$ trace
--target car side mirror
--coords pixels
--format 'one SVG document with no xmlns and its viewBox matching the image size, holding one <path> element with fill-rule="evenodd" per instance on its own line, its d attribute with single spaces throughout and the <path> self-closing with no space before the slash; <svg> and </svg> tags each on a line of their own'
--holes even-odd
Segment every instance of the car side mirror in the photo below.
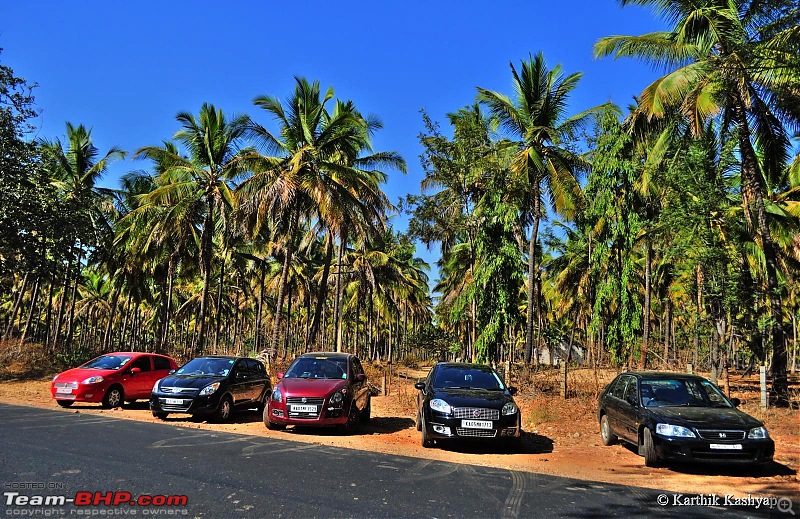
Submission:
<svg viewBox="0 0 800 519">
<path fill-rule="evenodd" d="M 731 397 L 730 402 L 734 407 L 739 407 L 741 404 L 742 403 L 740 399 L 738 398 L 732 398 Z"/>
<path fill-rule="evenodd" d="M 141 373 L 141 369 L 138 367 L 134 367 L 130 369 L 130 374 L 133 375 L 140 373 Z"/>
<path fill-rule="evenodd" d="M 282 379 L 284 377 L 284 373 L 282 372 L 278 372 L 276 376 L 278 380 Z"/>
<path fill-rule="evenodd" d="M 235 379 L 240 380 L 246 379 L 247 377 L 246 373 L 242 372 L 236 372 L 235 377 Z"/>
<path fill-rule="evenodd" d="M 509 386 L 507 389 L 509 393 L 509 394 L 513 396 L 517 394 L 518 390 L 517 388 L 513 386 Z"/>
<path fill-rule="evenodd" d="M 418 390 L 424 390 L 425 388 L 425 383 L 423 382 L 418 382 L 414 384 L 414 388 Z"/>
<path fill-rule="evenodd" d="M 365 374 L 357 374 L 355 378 L 356 381 L 359 382 L 364 382 L 367 378 Z"/>
<path fill-rule="evenodd" d="M 635 397 L 632 395 L 627 395 L 626 397 L 626 401 L 631 405 L 635 407 L 638 407 L 638 403 L 636 397 Z"/>
<path fill-rule="evenodd" d="M 174 369 L 170 369 L 168 373 L 170 374 L 170 375 L 175 373 L 177 371 Z"/>
</svg>

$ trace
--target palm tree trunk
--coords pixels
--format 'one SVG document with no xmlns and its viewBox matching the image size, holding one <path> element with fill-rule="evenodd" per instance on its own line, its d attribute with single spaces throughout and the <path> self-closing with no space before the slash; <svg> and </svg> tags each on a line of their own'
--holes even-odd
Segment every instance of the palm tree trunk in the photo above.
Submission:
<svg viewBox="0 0 800 519">
<path fill-rule="evenodd" d="M 335 291 L 334 322 L 334 334 L 337 353 L 342 351 L 342 311 L 341 307 L 342 275 L 342 264 L 344 260 L 344 252 L 347 240 L 347 233 L 343 231 L 340 240 L 337 263 L 337 269 Z"/>
<path fill-rule="evenodd" d="M 39 288 L 40 276 L 37 276 L 31 297 L 30 305 L 30 309 L 27 317 L 25 326 L 21 337 L 19 343 L 19 350 L 21 351 L 28 334 L 29 329 L 32 321 L 33 315 L 36 309 L 36 304 L 38 297 Z"/>
<path fill-rule="evenodd" d="M 205 336 L 206 332 L 205 325 L 209 292 L 209 285 L 212 255 L 213 215 L 213 209 L 210 203 L 204 219 L 204 226 L 201 239 L 201 271 L 203 279 L 203 283 L 197 327 L 193 347 L 195 356 L 201 355 L 205 344 Z"/>
<path fill-rule="evenodd" d="M 277 300 L 270 346 L 276 349 L 279 343 L 279 337 L 281 328 L 280 324 L 286 288 L 291 262 L 295 247 L 295 234 L 297 230 L 299 215 L 297 209 L 293 209 L 290 218 L 290 222 L 286 240 L 284 262 L 279 283 Z"/>
<path fill-rule="evenodd" d="M 262 334 L 262 324 L 263 308 L 265 285 L 266 267 L 265 262 L 259 262 L 261 268 L 260 277 L 260 284 L 255 323 L 254 337 L 255 351 L 259 353 L 262 349 L 262 342 L 261 338 Z"/>
<path fill-rule="evenodd" d="M 741 173 L 743 201 L 747 215 L 750 220 L 755 216 L 760 244 L 764 254 L 767 280 L 767 294 L 772 322 L 772 358 L 773 390 L 779 403 L 786 404 L 789 400 L 789 392 L 787 374 L 787 357 L 781 300 L 781 290 L 778 280 L 776 250 L 769 228 L 763 196 L 764 189 L 761 179 L 756 155 L 752 145 L 745 105 L 738 92 L 734 108 L 735 118 L 739 127 L 739 144 L 741 159 Z"/>
<path fill-rule="evenodd" d="M 526 329 L 525 362 L 529 365 L 534 354 L 534 332 L 533 327 L 534 321 L 538 322 L 538 283 L 536 253 L 536 244 L 538 239 L 539 215 L 540 208 L 539 191 L 537 188 L 534 194 L 533 220 L 529 245 L 528 272 L 528 303 Z"/>
<path fill-rule="evenodd" d="M 59 300 L 59 304 L 56 319 L 54 325 L 55 330 L 53 335 L 53 339 L 50 350 L 55 351 L 59 345 L 61 334 L 61 325 L 65 308 L 67 290 L 71 279 L 72 261 L 72 256 L 70 255 L 64 275 L 64 281 Z"/>
<path fill-rule="evenodd" d="M 224 254 L 221 267 L 220 278 L 218 286 L 216 316 L 216 326 L 214 338 L 214 346 L 213 344 L 214 351 L 216 354 L 219 343 L 219 338 L 221 331 L 222 300 L 223 292 L 223 287 L 225 276 L 225 256 Z"/>
<path fill-rule="evenodd" d="M 307 337 L 306 344 L 307 349 L 312 343 L 316 342 L 319 330 L 322 313 L 327 297 L 328 283 L 328 279 L 333 256 L 333 251 L 334 247 L 332 234 L 328 231 L 326 239 L 326 248 L 324 264 L 319 286 L 313 319 L 310 332 Z"/>
<path fill-rule="evenodd" d="M 71 348 L 72 341 L 74 318 L 75 309 L 77 297 L 77 289 L 80 277 L 81 277 L 81 261 L 83 257 L 83 251 L 82 246 L 79 249 L 77 264 L 77 272 L 73 283 L 69 316 L 68 319 L 67 331 L 65 341 L 67 348 Z"/>
</svg>

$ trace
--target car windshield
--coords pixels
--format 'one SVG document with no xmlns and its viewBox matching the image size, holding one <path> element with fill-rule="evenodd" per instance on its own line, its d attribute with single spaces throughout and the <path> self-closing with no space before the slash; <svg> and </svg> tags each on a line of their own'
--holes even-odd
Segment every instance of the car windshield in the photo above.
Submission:
<svg viewBox="0 0 800 519">
<path fill-rule="evenodd" d="M 504 390 L 505 387 L 497 374 L 490 368 L 485 368 L 448 366 L 439 366 L 436 371 L 433 382 L 433 387 L 439 389 L 472 389 L 495 390 Z"/>
<path fill-rule="evenodd" d="M 85 368 L 108 370 L 117 370 L 123 367 L 131 360 L 132 356 L 114 355 L 103 355 L 92 360 L 80 367 Z"/>
<path fill-rule="evenodd" d="M 221 358 L 202 358 L 196 358 L 190 361 L 176 371 L 176 374 L 196 376 L 227 376 L 233 366 L 235 359 Z"/>
<path fill-rule="evenodd" d="M 322 356 L 318 357 L 302 357 L 297 359 L 290 367 L 285 374 L 283 378 L 345 379 L 347 378 L 347 361 L 344 357 L 335 359 Z"/>
<path fill-rule="evenodd" d="M 642 405 L 648 407 L 685 406 L 690 407 L 710 407 L 731 408 L 732 406 L 715 385 L 706 380 L 674 378 L 676 379 L 642 379 L 640 386 Z"/>
</svg>

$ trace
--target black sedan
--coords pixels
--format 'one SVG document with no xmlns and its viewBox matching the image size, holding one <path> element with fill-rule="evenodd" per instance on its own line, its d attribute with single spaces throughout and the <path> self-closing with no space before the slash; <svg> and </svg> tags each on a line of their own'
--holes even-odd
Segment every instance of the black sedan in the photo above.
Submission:
<svg viewBox="0 0 800 519">
<path fill-rule="evenodd" d="M 214 420 L 220 422 L 227 421 L 234 410 L 254 408 L 262 411 L 271 391 L 271 382 L 263 363 L 255 359 L 230 356 L 206 356 L 193 359 L 168 376 L 155 383 L 150 400 L 150 409 L 155 417 L 165 419 L 170 412 L 211 415 Z"/>
<path fill-rule="evenodd" d="M 713 384 L 700 376 L 676 373 L 648 372 L 629 372 L 618 375 L 600 394 L 598 416 L 603 444 L 610 445 L 620 439 L 635 446 L 649 468 L 667 461 L 750 463 L 766 463 L 772 460 L 774 453 L 774 444 L 762 422 L 735 408 L 740 404 L 738 399 L 729 399 Z"/>
<path fill-rule="evenodd" d="M 496 372 L 489 366 L 476 364 L 440 362 L 431 369 L 425 381 L 414 385 L 418 389 L 416 425 L 422 436 L 422 445 L 429 448 L 436 441 L 451 439 L 503 439 L 512 444 L 518 443 L 521 436 L 521 423 L 520 412 L 512 397 L 517 392 L 515 387 L 506 387 Z"/>
</svg>

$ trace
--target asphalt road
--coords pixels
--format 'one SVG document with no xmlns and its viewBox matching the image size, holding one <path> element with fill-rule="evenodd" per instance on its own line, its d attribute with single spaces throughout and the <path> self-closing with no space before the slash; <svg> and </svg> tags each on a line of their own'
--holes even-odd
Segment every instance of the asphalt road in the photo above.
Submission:
<svg viewBox="0 0 800 519">
<path fill-rule="evenodd" d="M 676 517 L 740 517 L 769 516 L 769 511 L 738 507 L 672 506 L 674 493 L 521 472 L 374 453 L 253 436 L 238 435 L 53 410 L 0 404 L 0 480 L 4 486 L 0 513 L 5 517 L 118 517 L 131 516 L 228 518 L 233 517 L 312 517 L 495 518 L 645 516 Z M 73 506 L 34 505 L 34 495 L 85 499 L 96 492 L 110 498 L 109 492 L 128 492 L 134 501 L 138 496 L 187 496 L 187 505 L 162 507 L 121 505 Z M 671 505 L 658 506 L 658 495 L 666 494 Z M 775 517 L 785 516 L 773 510 Z"/>
</svg>

